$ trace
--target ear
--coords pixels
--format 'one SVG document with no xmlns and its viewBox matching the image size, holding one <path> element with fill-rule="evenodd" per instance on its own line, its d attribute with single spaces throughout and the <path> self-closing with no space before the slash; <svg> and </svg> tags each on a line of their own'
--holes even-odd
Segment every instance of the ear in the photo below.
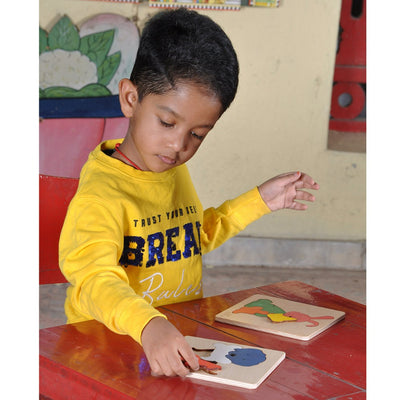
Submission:
<svg viewBox="0 0 400 400">
<path fill-rule="evenodd" d="M 134 111 L 139 100 L 137 88 L 129 79 L 125 78 L 119 82 L 119 98 L 121 109 L 125 117 L 129 118 L 133 116 Z"/>
</svg>

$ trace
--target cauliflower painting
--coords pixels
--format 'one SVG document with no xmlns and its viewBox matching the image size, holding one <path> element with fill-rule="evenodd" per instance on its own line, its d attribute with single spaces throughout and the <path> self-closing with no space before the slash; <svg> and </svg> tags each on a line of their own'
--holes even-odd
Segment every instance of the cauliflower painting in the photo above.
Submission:
<svg viewBox="0 0 400 400">
<path fill-rule="evenodd" d="M 62 17 L 49 32 L 39 27 L 39 99 L 54 98 L 73 98 L 110 96 L 118 93 L 118 81 L 124 77 L 128 77 L 136 56 L 139 36 L 136 26 L 124 17 L 112 14 L 103 14 L 95 17 L 83 24 L 80 31 L 74 26 L 68 16 Z"/>
<path fill-rule="evenodd" d="M 60 49 L 54 49 L 56 50 L 46 52 L 40 55 L 40 88 L 44 90 L 53 87 L 57 88 L 57 86 L 68 87 L 78 90 L 85 86 L 93 84 L 97 84 L 98 79 L 97 72 L 97 67 L 95 63 L 91 61 L 89 57 L 76 50 L 74 51 L 68 51 Z M 47 94 L 52 91 L 48 90 Z"/>
</svg>

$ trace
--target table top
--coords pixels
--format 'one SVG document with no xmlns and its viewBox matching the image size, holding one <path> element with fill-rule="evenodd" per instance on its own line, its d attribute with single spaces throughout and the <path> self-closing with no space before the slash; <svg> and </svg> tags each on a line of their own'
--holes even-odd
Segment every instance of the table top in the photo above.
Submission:
<svg viewBox="0 0 400 400">
<path fill-rule="evenodd" d="M 287 357 L 270 376 L 256 389 L 247 389 L 177 377 L 153 377 L 141 346 L 128 336 L 114 333 L 95 320 L 40 330 L 40 391 L 42 398 L 59 399 L 91 398 L 100 399 L 190 399 L 294 399 L 298 400 L 313 399 L 361 400 L 366 398 L 366 309 L 363 305 L 298 281 L 289 281 L 188 302 L 169 305 L 159 308 L 178 329 L 182 334 L 284 351 Z M 214 321 L 215 315 L 254 294 L 264 294 L 346 312 L 346 318 L 314 338 L 306 342 L 230 325 Z"/>
</svg>

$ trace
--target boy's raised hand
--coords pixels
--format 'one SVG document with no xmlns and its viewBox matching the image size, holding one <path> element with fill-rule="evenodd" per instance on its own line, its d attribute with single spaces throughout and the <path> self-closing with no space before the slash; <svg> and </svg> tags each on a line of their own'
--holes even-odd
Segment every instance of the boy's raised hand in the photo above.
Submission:
<svg viewBox="0 0 400 400">
<path fill-rule="evenodd" d="M 186 376 L 190 371 L 183 365 L 182 358 L 185 360 L 192 370 L 198 370 L 199 366 L 198 361 L 192 349 L 182 334 L 167 320 L 162 317 L 155 317 L 147 324 L 143 330 L 141 339 L 143 348 L 151 368 L 153 375 L 159 375 L 174 376 L 178 375 L 182 377 Z"/>
<path fill-rule="evenodd" d="M 285 208 L 297 210 L 307 210 L 307 205 L 302 203 L 297 202 L 297 200 L 314 202 L 315 198 L 314 196 L 303 189 L 311 189 L 318 190 L 319 186 L 309 175 L 299 172 L 292 172 L 277 176 L 265 182 L 258 187 L 261 196 L 271 211 L 274 211 Z"/>
</svg>

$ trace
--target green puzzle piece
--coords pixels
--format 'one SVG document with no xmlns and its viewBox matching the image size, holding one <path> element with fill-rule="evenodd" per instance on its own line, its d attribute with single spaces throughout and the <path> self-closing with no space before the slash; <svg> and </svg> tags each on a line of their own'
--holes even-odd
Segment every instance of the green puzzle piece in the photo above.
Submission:
<svg viewBox="0 0 400 400">
<path fill-rule="evenodd" d="M 254 301 L 245 305 L 245 307 L 261 307 L 263 311 L 267 311 L 269 313 L 280 313 L 284 314 L 286 311 L 277 306 L 272 303 L 272 300 L 266 299 L 260 299 L 255 301 Z M 265 316 L 261 314 L 260 314 L 260 316 Z"/>
</svg>

